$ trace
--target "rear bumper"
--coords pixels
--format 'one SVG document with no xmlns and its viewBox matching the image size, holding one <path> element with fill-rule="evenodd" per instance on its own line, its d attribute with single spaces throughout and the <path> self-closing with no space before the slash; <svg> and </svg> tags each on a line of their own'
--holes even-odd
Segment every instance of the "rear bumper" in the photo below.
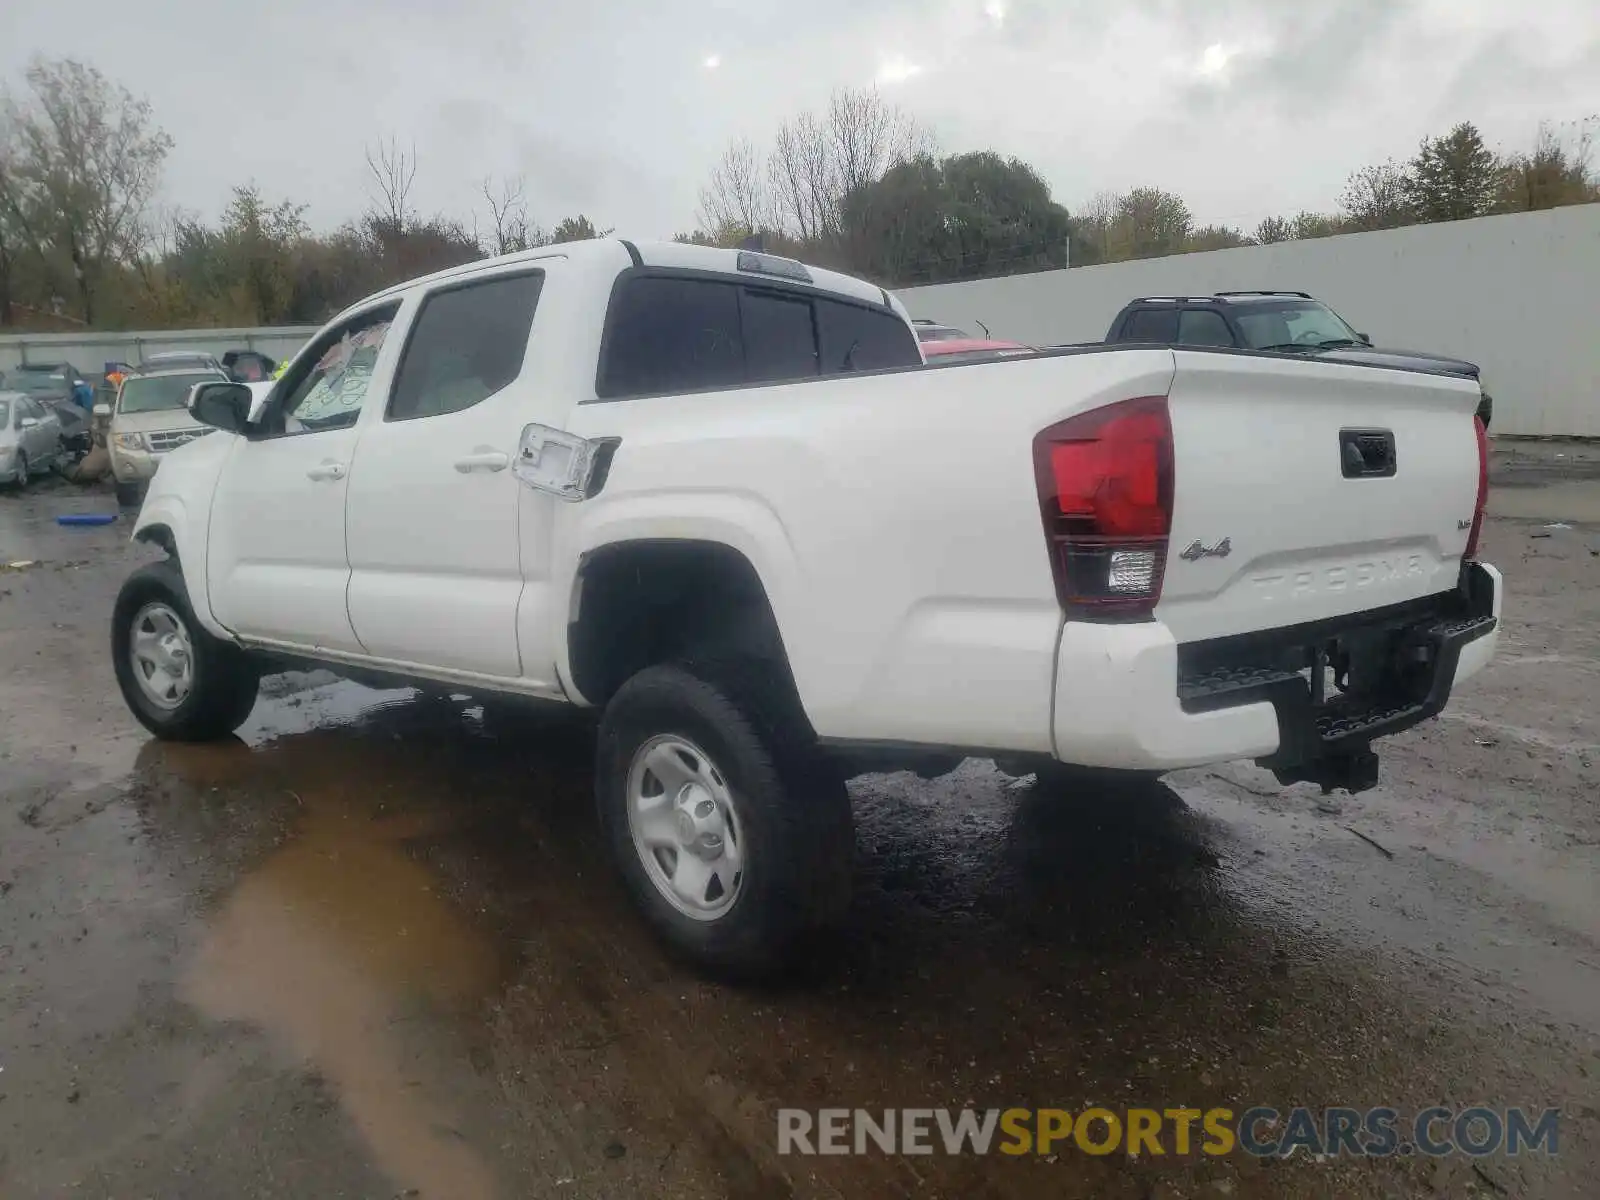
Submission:
<svg viewBox="0 0 1600 1200">
<path fill-rule="evenodd" d="M 1257 759 L 1286 779 L 1317 778 L 1322 763 L 1366 754 L 1370 741 L 1434 717 L 1445 705 L 1454 686 L 1482 670 L 1496 651 L 1503 587 L 1499 571 L 1483 564 L 1468 564 L 1459 590 L 1412 604 L 1303 627 L 1180 646 L 1161 623 L 1115 624 L 1066 623 L 1059 648 L 1053 733 L 1056 758 L 1085 766 L 1162 771 L 1243 758 Z M 1358 644 L 1392 659 L 1395 669 L 1363 696 L 1315 696 L 1308 671 L 1295 669 L 1301 648 Z"/>
</svg>

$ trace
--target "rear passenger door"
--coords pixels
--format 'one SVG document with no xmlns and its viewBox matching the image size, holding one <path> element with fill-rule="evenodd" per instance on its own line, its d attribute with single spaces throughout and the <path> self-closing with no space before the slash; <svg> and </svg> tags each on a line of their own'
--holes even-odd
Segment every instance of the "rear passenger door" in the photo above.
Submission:
<svg viewBox="0 0 1600 1200">
<path fill-rule="evenodd" d="M 366 652 L 378 658 L 482 676 L 513 678 L 522 674 L 517 632 L 517 608 L 523 585 L 518 531 L 519 485 L 510 467 L 524 426 L 538 417 L 542 381 L 525 376 L 524 363 L 546 271 L 523 268 L 436 286 L 421 297 L 380 419 L 365 424 L 352 470 L 345 514 L 351 572 L 348 600 L 351 623 Z"/>
</svg>

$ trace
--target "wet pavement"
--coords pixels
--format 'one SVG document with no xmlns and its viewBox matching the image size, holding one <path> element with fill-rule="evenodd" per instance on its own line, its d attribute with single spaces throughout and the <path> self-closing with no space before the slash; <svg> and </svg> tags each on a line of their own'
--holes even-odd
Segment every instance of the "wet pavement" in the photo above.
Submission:
<svg viewBox="0 0 1600 1200">
<path fill-rule="evenodd" d="M 154 553 L 126 544 L 127 527 L 62 529 L 57 512 L 105 510 L 105 498 L 57 488 L 0 500 L 0 562 L 35 560 L 0 581 L 0 1197 L 811 1197 L 1594 1196 L 1600 1152 L 1600 527 L 1566 518 L 1566 487 L 1593 505 L 1600 482 L 1548 471 L 1510 482 L 1520 508 L 1488 525 L 1485 550 L 1510 579 L 1502 657 L 1432 724 L 1391 740 L 1380 788 L 1355 798 L 1278 785 L 1242 764 L 1071 795 L 1049 793 L 976 760 L 933 782 L 902 774 L 855 780 L 858 885 L 848 924 L 785 986 L 746 990 L 707 983 L 664 956 L 626 906 L 596 836 L 584 730 L 398 689 L 378 693 L 316 673 L 274 677 L 237 741 L 198 748 L 150 742 L 121 706 L 106 650 L 110 601 L 127 570 Z M 1377 1160 L 1126 1155 L 780 1157 L 775 1142 L 779 1107 L 1395 1106 L 1562 1108 L 1559 1156 Z"/>
</svg>

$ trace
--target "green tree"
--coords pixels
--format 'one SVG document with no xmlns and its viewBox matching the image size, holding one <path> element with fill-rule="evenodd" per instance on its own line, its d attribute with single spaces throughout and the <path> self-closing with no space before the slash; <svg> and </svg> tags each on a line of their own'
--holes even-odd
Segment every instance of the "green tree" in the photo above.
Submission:
<svg viewBox="0 0 1600 1200">
<path fill-rule="evenodd" d="M 1492 212 L 1533 211 L 1600 200 L 1600 185 L 1591 176 L 1592 135 L 1588 121 L 1580 124 L 1577 135 L 1570 145 L 1565 144 L 1551 125 L 1541 123 L 1533 150 L 1509 155 L 1498 164 Z"/>
<path fill-rule="evenodd" d="M 598 230 L 594 224 L 587 216 L 581 214 L 575 217 L 563 218 L 553 229 L 550 239 L 552 244 L 606 237 L 613 233 L 613 229 Z"/>
<path fill-rule="evenodd" d="M 1290 240 L 1294 238 L 1293 226 L 1288 219 L 1278 216 L 1273 216 L 1261 219 L 1254 232 L 1254 240 L 1259 244 L 1271 244 Z"/>
<path fill-rule="evenodd" d="M 1456 220 L 1479 216 L 1490 211 L 1499 181 L 1496 159 L 1484 144 L 1477 128 L 1469 122 L 1462 122 L 1441 138 L 1424 139 L 1405 175 L 1404 190 L 1408 205 L 1415 220 L 1427 222 Z"/>
<path fill-rule="evenodd" d="M 223 215 L 221 235 L 234 278 L 243 289 L 252 307 L 254 320 L 265 325 L 284 321 L 292 295 L 293 254 L 309 232 L 305 219 L 305 206 L 285 200 L 272 204 L 264 200 L 258 187 L 253 184 L 233 188 L 233 196 Z"/>
<path fill-rule="evenodd" d="M 1179 196 L 1155 187 L 1137 187 L 1118 198 L 1115 218 L 1110 231 L 1108 261 L 1173 255 L 1184 252 L 1192 229 L 1192 219 L 1186 204 Z"/>
<path fill-rule="evenodd" d="M 1369 231 L 1393 228 L 1413 223 L 1415 219 L 1407 173 L 1391 160 L 1384 163 L 1362 167 L 1351 174 L 1340 197 L 1345 223 L 1350 231 Z"/>
<path fill-rule="evenodd" d="M 1251 245 L 1253 241 L 1238 230 L 1228 226 L 1213 225 L 1194 229 L 1188 236 L 1185 247 L 1190 253 L 1241 247 Z"/>
<path fill-rule="evenodd" d="M 12 236 L 20 235 L 50 275 L 70 277 L 84 323 L 96 321 L 96 297 L 107 274 L 134 264 L 149 236 L 144 221 L 173 141 L 153 121 L 150 105 L 90 66 L 72 59 L 51 60 L 36 57 L 24 72 L 28 95 L 21 103 L 7 100 L 4 113 L 4 171 L 0 175 L 0 206 L 5 207 Z"/>
<path fill-rule="evenodd" d="M 868 276 L 899 283 L 922 282 L 1000 275 L 1068 265 L 1070 224 L 1066 210 L 1053 201 L 1046 182 L 1028 164 L 990 152 L 977 152 L 936 159 L 930 154 L 917 155 L 890 168 L 880 179 L 847 195 L 840 208 L 842 226 L 851 231 L 842 245 L 849 267 Z"/>
</svg>

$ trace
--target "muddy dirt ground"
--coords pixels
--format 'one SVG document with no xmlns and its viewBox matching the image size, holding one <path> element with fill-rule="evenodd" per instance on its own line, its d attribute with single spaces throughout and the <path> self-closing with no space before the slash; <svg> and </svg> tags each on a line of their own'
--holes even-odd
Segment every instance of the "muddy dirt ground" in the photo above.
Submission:
<svg viewBox="0 0 1600 1200">
<path fill-rule="evenodd" d="M 1595 1197 L 1600 1155 L 1600 473 L 1548 453 L 1503 456 L 1485 548 L 1510 580 L 1501 657 L 1438 721 L 1391 740 L 1380 788 L 1354 798 L 1279 786 L 1254 766 L 1232 765 L 1090 795 L 1047 794 L 976 759 L 934 782 L 898 774 L 856 780 L 857 888 L 849 923 L 793 984 L 754 991 L 707 984 L 663 956 L 625 906 L 596 838 L 582 734 L 307 674 L 273 677 L 239 741 L 205 748 L 157 745 L 125 713 L 107 657 L 107 617 L 119 581 L 150 552 L 127 544 L 127 527 L 62 529 L 57 513 L 106 509 L 106 498 L 60 486 L 0 499 L 0 561 L 37 560 L 0 576 L 0 1197 L 422 1197 L 443 1200 L 530 1197 Z M 1558 1156 L 1363 1160 L 1092 1157 L 779 1157 L 778 1107 L 1089 1106 L 1520 1105 L 1563 1109 Z"/>
</svg>

